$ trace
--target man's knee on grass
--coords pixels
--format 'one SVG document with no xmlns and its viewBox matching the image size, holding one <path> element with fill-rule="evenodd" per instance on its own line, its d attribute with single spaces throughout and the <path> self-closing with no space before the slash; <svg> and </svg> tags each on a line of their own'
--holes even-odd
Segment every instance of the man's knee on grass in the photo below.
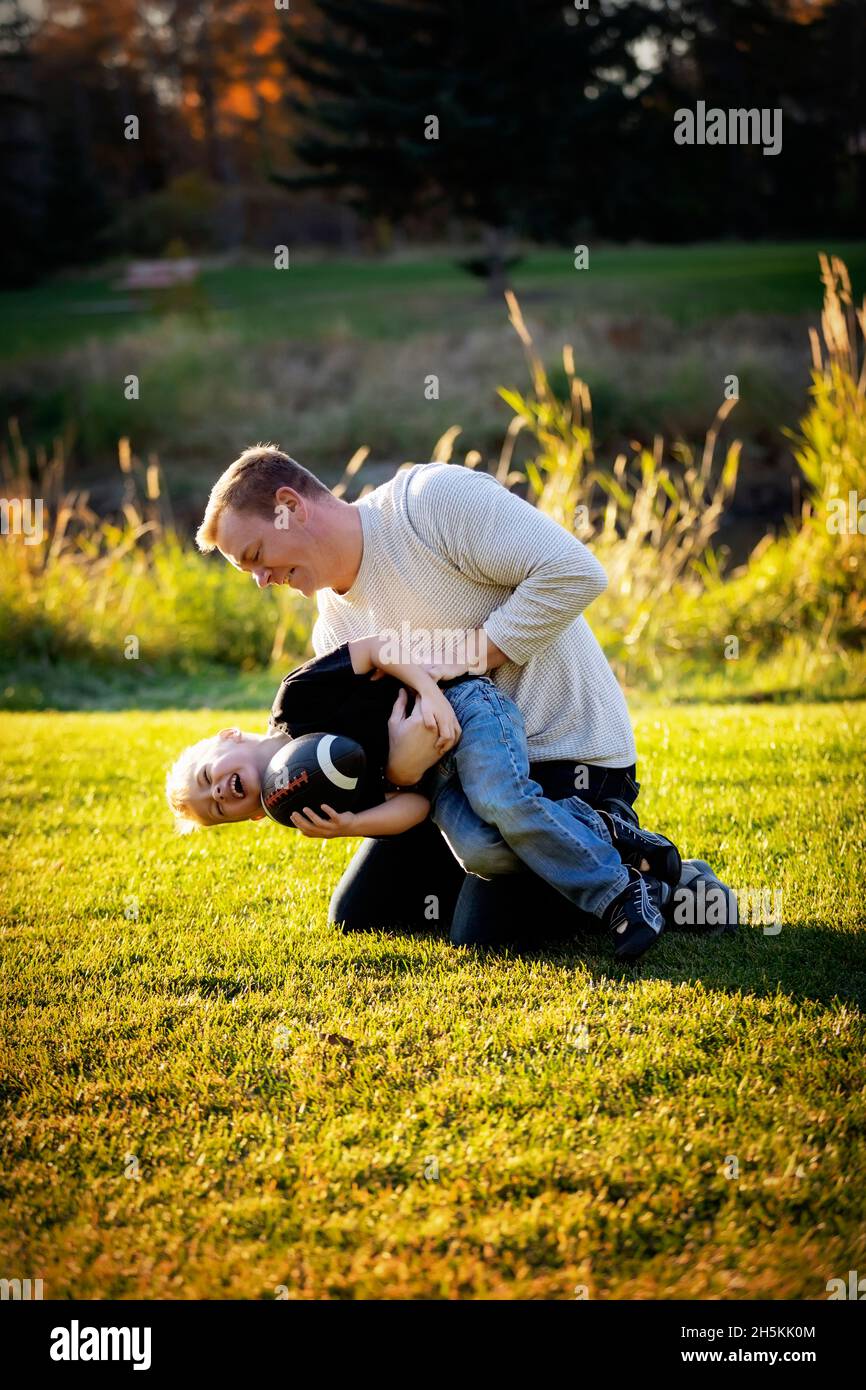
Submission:
<svg viewBox="0 0 866 1390">
<path fill-rule="evenodd" d="M 524 867 L 511 849 L 499 836 L 490 824 L 467 825 L 464 820 L 451 826 L 440 825 L 440 829 L 453 855 L 464 871 L 472 876 L 487 880 L 521 871 Z"/>
<path fill-rule="evenodd" d="M 179 833 L 185 834 L 201 827 L 261 819 L 265 814 L 261 805 L 262 778 L 273 749 L 273 740 L 266 736 L 242 731 L 236 728 L 226 728 L 216 735 L 201 740 L 185 748 L 168 771 L 166 779 L 166 796 Z"/>
</svg>

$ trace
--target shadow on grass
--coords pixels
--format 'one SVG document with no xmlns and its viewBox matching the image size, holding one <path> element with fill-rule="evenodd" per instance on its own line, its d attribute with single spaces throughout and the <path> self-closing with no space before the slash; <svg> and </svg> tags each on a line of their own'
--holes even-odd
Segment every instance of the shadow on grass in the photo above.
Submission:
<svg viewBox="0 0 866 1390">
<path fill-rule="evenodd" d="M 472 954 L 482 962 L 488 956 L 552 962 L 585 970 L 595 983 L 628 985 L 640 980 L 662 979 L 675 984 L 699 982 L 708 989 L 770 997 L 780 992 L 797 1002 L 827 1004 L 839 999 L 866 1008 L 866 934 L 832 929 L 816 920 L 785 924 L 779 936 L 764 936 L 759 927 L 741 926 L 736 934 L 712 938 L 684 931 L 667 931 L 657 946 L 636 966 L 622 966 L 614 960 L 612 945 L 603 934 L 588 932 L 531 939 L 510 937 L 455 949 L 456 955 Z M 419 971 L 418 958 L 397 948 L 384 954 L 362 951 L 352 956 L 352 965 L 384 977 Z M 395 928 L 389 935 L 416 940 L 442 940 L 441 927 L 419 929 Z M 360 939 L 365 933 L 346 933 Z"/>
<path fill-rule="evenodd" d="M 758 927 L 742 926 L 736 936 L 701 942 L 700 938 L 671 934 L 650 962 L 661 975 L 664 945 L 674 943 L 688 943 L 688 950 L 676 950 L 681 962 L 678 969 L 670 966 L 662 973 L 671 980 L 699 980 L 705 987 L 768 996 L 781 991 L 794 1001 L 827 1004 L 835 1000 L 848 1001 L 862 1007 L 866 1004 L 866 934 L 832 928 L 814 919 L 784 924 L 779 936 L 764 936 Z"/>
<path fill-rule="evenodd" d="M 778 937 L 764 937 L 759 928 L 741 927 L 735 936 L 708 938 L 692 933 L 670 932 L 664 935 L 657 947 L 636 966 L 622 967 L 613 958 L 608 944 L 586 934 L 569 942 L 555 941 L 550 947 L 514 942 L 508 949 L 519 955 L 583 964 L 594 980 L 604 977 L 623 980 L 664 979 L 674 983 L 699 982 L 707 988 L 769 997 L 781 991 L 794 1001 L 827 1004 L 837 999 L 866 1006 L 866 936 L 837 931 L 817 922 L 786 923 Z M 484 952 L 503 949 L 490 945 L 481 948 Z"/>
<path fill-rule="evenodd" d="M 152 711 L 192 709 L 260 708 L 264 722 L 281 677 L 304 658 L 287 658 L 278 670 L 243 673 L 217 666 L 190 673 L 131 664 L 121 669 L 80 661 L 53 662 L 22 659 L 12 667 L 0 662 L 0 710 L 23 712 L 118 712 L 134 709 Z"/>
</svg>

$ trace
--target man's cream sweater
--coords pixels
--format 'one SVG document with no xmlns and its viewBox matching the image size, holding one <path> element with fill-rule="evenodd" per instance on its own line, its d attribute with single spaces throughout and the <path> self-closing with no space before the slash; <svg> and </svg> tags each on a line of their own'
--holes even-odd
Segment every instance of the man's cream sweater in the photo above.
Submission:
<svg viewBox="0 0 866 1390">
<path fill-rule="evenodd" d="M 408 625 L 413 632 L 482 627 L 509 659 L 492 674 L 497 686 L 514 699 L 523 714 L 532 761 L 565 759 L 611 767 L 630 766 L 637 756 L 625 698 L 582 612 L 607 586 L 606 573 L 585 545 L 488 475 L 456 465 L 426 464 L 405 469 L 356 503 L 363 529 L 363 557 L 355 582 L 348 592 L 318 591 L 319 615 L 312 635 L 315 653 L 321 655 L 348 641 Z"/>
</svg>

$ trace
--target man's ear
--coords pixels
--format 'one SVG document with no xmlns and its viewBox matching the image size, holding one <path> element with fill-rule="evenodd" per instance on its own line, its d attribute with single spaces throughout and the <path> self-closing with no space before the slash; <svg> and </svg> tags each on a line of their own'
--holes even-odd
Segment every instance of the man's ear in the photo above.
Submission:
<svg viewBox="0 0 866 1390">
<path fill-rule="evenodd" d="M 295 490 L 287 486 L 282 486 L 276 490 L 274 495 L 275 505 L 275 512 L 277 516 L 290 513 L 293 520 L 302 525 L 306 522 L 308 514 L 308 508 L 304 498 Z"/>
<path fill-rule="evenodd" d="M 230 727 L 220 731 L 218 738 L 238 742 L 243 741 L 243 734 L 241 730 L 236 727 Z"/>
</svg>

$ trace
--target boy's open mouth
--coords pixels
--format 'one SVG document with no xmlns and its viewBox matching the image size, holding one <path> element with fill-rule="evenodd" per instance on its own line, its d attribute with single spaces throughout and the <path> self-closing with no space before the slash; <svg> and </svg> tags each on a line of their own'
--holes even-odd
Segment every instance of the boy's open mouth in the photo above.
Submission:
<svg viewBox="0 0 866 1390">
<path fill-rule="evenodd" d="M 244 798 L 245 791 L 241 777 L 239 773 L 235 772 L 230 779 L 230 786 L 235 795 L 240 799 Z"/>
</svg>

